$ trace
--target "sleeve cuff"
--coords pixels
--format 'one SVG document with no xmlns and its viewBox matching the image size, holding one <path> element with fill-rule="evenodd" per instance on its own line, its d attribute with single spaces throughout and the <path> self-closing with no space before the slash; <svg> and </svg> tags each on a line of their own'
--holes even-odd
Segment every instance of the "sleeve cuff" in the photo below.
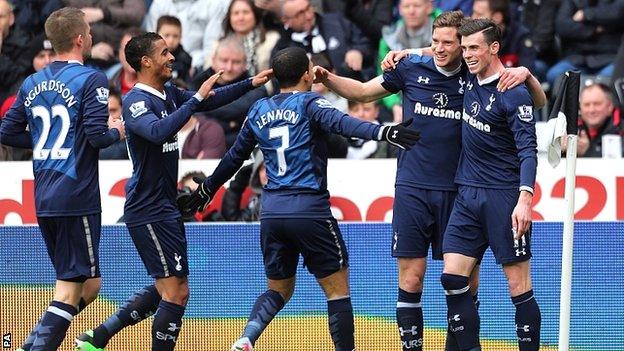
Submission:
<svg viewBox="0 0 624 351">
<path fill-rule="evenodd" d="M 198 93 L 200 92 L 196 92 L 193 96 L 193 98 L 194 98 L 199 102 L 201 102 L 205 99 L 204 98 L 203 96 Z"/>
<path fill-rule="evenodd" d="M 519 191 L 526 191 L 532 194 L 534 194 L 534 190 L 533 188 L 529 186 L 523 185 L 524 186 L 520 186 Z"/>
<path fill-rule="evenodd" d="M 377 139 L 375 140 L 381 141 L 383 140 L 383 136 L 385 128 L 390 128 L 387 126 L 380 126 L 379 130 L 377 134 Z"/>
</svg>

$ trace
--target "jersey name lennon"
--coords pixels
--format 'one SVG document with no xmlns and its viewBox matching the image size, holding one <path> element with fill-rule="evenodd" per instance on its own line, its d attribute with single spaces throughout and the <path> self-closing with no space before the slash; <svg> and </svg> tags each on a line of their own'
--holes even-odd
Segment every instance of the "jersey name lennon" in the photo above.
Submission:
<svg viewBox="0 0 624 351">
<path fill-rule="evenodd" d="M 266 125 L 271 122 L 275 120 L 284 120 L 292 124 L 296 124 L 299 119 L 300 119 L 300 115 L 295 111 L 288 109 L 278 109 L 272 110 L 267 112 L 267 113 L 260 116 L 255 121 L 259 129 L 262 129 Z"/>
</svg>

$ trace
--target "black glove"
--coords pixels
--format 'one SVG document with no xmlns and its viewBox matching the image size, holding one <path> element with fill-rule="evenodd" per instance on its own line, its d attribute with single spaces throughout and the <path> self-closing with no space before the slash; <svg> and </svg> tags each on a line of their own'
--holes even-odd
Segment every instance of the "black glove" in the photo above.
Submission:
<svg viewBox="0 0 624 351">
<path fill-rule="evenodd" d="M 420 138 L 420 132 L 407 127 L 413 122 L 413 118 L 396 125 L 383 127 L 382 136 L 381 140 L 385 141 L 390 144 L 405 150 L 409 150 Z"/>
<path fill-rule="evenodd" d="M 204 179 L 197 177 L 193 177 L 193 181 L 198 184 L 197 188 L 192 194 L 188 195 L 184 195 L 178 196 L 177 203 L 178 207 L 180 211 L 183 215 L 187 215 L 190 213 L 194 213 L 198 211 L 203 212 L 208 205 L 212 199 L 213 194 L 209 191 L 204 182 Z"/>
</svg>

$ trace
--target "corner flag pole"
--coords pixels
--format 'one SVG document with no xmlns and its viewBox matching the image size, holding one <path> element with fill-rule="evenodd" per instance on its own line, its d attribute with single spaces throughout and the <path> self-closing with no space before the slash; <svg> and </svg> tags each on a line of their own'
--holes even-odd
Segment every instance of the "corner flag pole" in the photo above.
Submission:
<svg viewBox="0 0 624 351">
<path fill-rule="evenodd" d="M 567 137 L 565 191 L 566 213 L 563 229 L 562 259 L 561 278 L 560 307 L 559 336 L 559 342 L 558 351 L 569 351 L 571 303 L 572 272 L 573 264 L 573 239 L 574 227 L 576 168 L 578 133 L 579 92 L 580 84 L 580 76 L 579 72 L 569 71 L 566 75 L 564 82 L 563 98 L 559 107 L 552 112 L 559 113 L 563 113 L 566 117 L 567 124 L 566 131 Z"/>
</svg>

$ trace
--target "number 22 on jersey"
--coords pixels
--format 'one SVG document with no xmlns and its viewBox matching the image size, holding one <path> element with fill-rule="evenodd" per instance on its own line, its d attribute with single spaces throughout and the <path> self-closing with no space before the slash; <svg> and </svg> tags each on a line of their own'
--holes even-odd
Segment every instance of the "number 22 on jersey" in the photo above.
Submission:
<svg viewBox="0 0 624 351">
<path fill-rule="evenodd" d="M 68 158 L 72 148 L 63 148 L 67 135 L 69 131 L 71 122 L 68 110 L 64 105 L 57 104 L 49 108 L 39 105 L 31 107 L 31 112 L 34 118 L 41 118 L 42 124 L 41 133 L 33 149 L 33 159 L 38 160 L 45 160 L 49 158 L 56 160 L 63 160 Z M 55 118 L 59 118 L 61 122 L 61 128 L 50 150 L 44 148 L 50 135 L 50 131 Z"/>
</svg>

